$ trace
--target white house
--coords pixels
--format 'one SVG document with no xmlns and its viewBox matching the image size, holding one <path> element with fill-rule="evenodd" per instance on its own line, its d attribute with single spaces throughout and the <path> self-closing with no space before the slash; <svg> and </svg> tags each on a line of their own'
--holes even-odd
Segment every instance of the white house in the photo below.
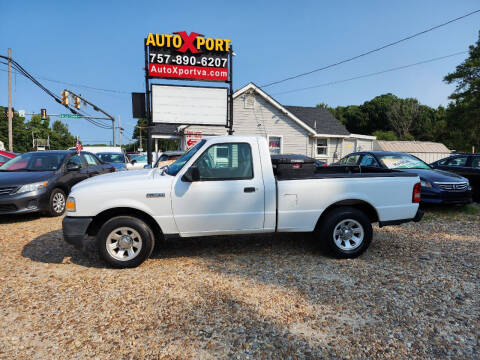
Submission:
<svg viewBox="0 0 480 360">
<path fill-rule="evenodd" d="M 330 163 L 339 159 L 349 153 L 355 151 L 364 151 L 373 149 L 374 136 L 352 134 L 326 109 L 315 107 L 285 106 L 281 104 L 253 83 L 250 83 L 234 93 L 234 116 L 233 129 L 235 135 L 260 135 L 267 139 L 272 154 L 285 153 L 304 154 Z M 204 136 L 225 135 L 227 131 L 226 127 L 212 126 L 183 125 L 157 124 L 152 131 L 153 139 L 176 139 L 179 143 L 179 148 L 186 149 L 197 140 Z"/>
</svg>

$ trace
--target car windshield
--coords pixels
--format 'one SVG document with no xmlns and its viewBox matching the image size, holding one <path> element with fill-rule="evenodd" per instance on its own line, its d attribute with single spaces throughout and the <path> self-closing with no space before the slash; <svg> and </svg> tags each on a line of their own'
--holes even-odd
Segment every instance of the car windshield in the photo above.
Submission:
<svg viewBox="0 0 480 360">
<path fill-rule="evenodd" d="M 176 161 L 170 165 L 166 171 L 167 174 L 170 175 L 175 176 L 183 167 L 190 158 L 192 158 L 195 153 L 202 147 L 206 140 L 202 140 L 198 143 L 183 155 Z"/>
<path fill-rule="evenodd" d="M 390 154 L 388 155 L 377 155 L 377 157 L 383 165 L 390 169 L 431 169 L 430 166 L 425 163 L 419 159 L 411 155 L 407 154 Z"/>
<path fill-rule="evenodd" d="M 0 171 L 53 171 L 58 170 L 62 163 L 66 155 L 65 153 L 55 153 L 35 152 L 30 153 L 26 153 L 16 157 L 8 161 L 1 166 L 0 167 Z"/>
<path fill-rule="evenodd" d="M 147 160 L 147 155 L 145 154 L 141 155 L 133 155 L 131 156 L 131 160 L 135 160 L 137 162 L 141 163 L 145 162 L 146 164 Z"/>
<path fill-rule="evenodd" d="M 96 154 L 103 162 L 110 163 L 125 163 L 125 158 L 124 154 L 118 154 L 102 153 L 98 153 Z"/>
</svg>

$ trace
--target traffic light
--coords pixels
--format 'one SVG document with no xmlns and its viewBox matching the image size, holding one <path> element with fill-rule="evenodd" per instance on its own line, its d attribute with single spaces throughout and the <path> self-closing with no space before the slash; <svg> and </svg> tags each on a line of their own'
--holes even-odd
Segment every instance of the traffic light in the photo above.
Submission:
<svg viewBox="0 0 480 360">
<path fill-rule="evenodd" d="M 61 93 L 62 97 L 62 104 L 68 106 L 69 104 L 69 92 L 65 90 Z"/>
<path fill-rule="evenodd" d="M 42 120 L 46 120 L 47 118 L 47 113 L 46 109 L 41 109 L 41 118 Z"/>
<path fill-rule="evenodd" d="M 81 105 L 81 99 L 77 96 L 75 96 L 74 99 L 74 107 L 78 109 L 80 109 Z"/>
</svg>

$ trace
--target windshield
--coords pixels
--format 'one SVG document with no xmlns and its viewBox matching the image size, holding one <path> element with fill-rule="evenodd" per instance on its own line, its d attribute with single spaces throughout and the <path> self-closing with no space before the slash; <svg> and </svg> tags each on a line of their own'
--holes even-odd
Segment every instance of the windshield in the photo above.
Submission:
<svg viewBox="0 0 480 360">
<path fill-rule="evenodd" d="M 137 162 L 141 163 L 145 162 L 146 164 L 147 160 L 147 155 L 145 154 L 141 155 L 132 155 L 131 158 L 132 162 L 134 160 Z"/>
<path fill-rule="evenodd" d="M 195 153 L 202 147 L 206 140 L 202 140 L 198 143 L 183 155 L 176 161 L 170 165 L 166 171 L 167 174 L 170 175 L 175 176 L 183 167 L 190 158 L 192 158 Z"/>
<path fill-rule="evenodd" d="M 419 159 L 411 155 L 407 154 L 393 154 L 389 155 L 377 155 L 378 159 L 382 162 L 383 165 L 390 169 L 431 169 L 430 166 L 425 163 Z"/>
<path fill-rule="evenodd" d="M 114 154 L 100 153 L 95 154 L 104 162 L 111 163 L 125 163 L 125 158 L 123 154 Z"/>
<path fill-rule="evenodd" d="M 0 168 L 1 171 L 53 171 L 58 170 L 62 163 L 66 155 L 65 153 L 54 153 L 36 152 L 31 153 L 26 153 L 16 157 L 10 160 L 3 164 Z"/>
</svg>

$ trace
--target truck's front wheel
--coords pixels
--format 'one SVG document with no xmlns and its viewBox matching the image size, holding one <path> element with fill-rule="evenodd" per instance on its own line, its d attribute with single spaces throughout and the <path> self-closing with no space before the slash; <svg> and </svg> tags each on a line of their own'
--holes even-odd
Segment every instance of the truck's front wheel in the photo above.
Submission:
<svg viewBox="0 0 480 360">
<path fill-rule="evenodd" d="M 153 249 L 155 240 L 152 232 L 146 223 L 137 218 L 128 216 L 118 216 L 107 221 L 101 228 L 97 235 L 97 246 L 101 255 L 107 263 L 115 267 L 120 268 L 136 267 L 145 261 L 150 255 Z"/>
<path fill-rule="evenodd" d="M 329 212 L 316 230 L 316 234 L 322 243 L 334 256 L 344 258 L 353 258 L 358 256 L 364 252 L 371 243 L 373 232 L 371 224 L 368 216 L 358 209 L 350 207 L 340 207 Z"/>
</svg>

